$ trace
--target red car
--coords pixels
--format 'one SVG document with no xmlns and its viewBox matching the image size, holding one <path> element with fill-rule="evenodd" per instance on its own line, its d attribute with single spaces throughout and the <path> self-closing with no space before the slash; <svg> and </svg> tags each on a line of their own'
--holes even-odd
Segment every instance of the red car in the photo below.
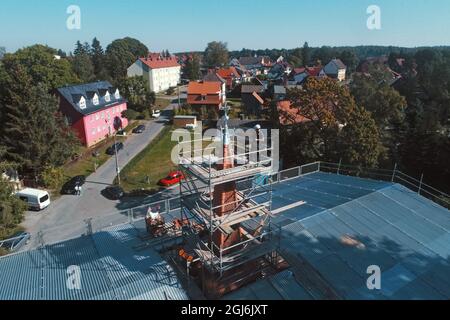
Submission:
<svg viewBox="0 0 450 320">
<path fill-rule="evenodd" d="M 160 180 L 159 179 L 159 184 L 163 186 L 168 187 L 177 184 L 183 179 L 186 179 L 181 171 L 173 171 L 169 173 L 168 176 Z"/>
</svg>

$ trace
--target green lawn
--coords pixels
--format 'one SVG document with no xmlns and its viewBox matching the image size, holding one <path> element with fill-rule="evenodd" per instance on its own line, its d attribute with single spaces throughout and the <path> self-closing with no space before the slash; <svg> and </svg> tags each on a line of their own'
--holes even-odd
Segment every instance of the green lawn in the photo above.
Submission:
<svg viewBox="0 0 450 320">
<path fill-rule="evenodd" d="M 164 110 L 171 102 L 171 100 L 162 98 L 160 97 L 156 97 L 154 106 L 155 106 L 156 109 Z"/>
<path fill-rule="evenodd" d="M 172 149 L 177 143 L 171 140 L 171 136 L 173 127 L 165 127 L 161 133 L 142 151 L 125 166 L 121 172 L 121 185 L 125 191 L 129 192 L 133 190 L 144 189 L 148 189 L 149 190 L 159 188 L 157 184 L 159 180 L 167 175 L 171 170 L 176 169 L 176 165 L 172 163 L 170 158 Z"/>
<path fill-rule="evenodd" d="M 79 160 L 65 165 L 64 168 L 64 174 L 68 181 L 72 177 L 80 175 L 85 175 L 86 177 L 95 172 L 95 166 L 99 167 L 107 161 L 111 157 L 105 153 L 107 148 L 113 144 L 113 140 L 114 139 L 110 138 L 97 147 L 94 147 L 90 149 L 84 148 L 83 149 L 85 156 Z M 95 150 L 99 152 L 99 156 L 95 158 L 92 154 Z M 118 141 L 123 141 L 127 138 L 118 136 L 116 139 Z"/>
</svg>

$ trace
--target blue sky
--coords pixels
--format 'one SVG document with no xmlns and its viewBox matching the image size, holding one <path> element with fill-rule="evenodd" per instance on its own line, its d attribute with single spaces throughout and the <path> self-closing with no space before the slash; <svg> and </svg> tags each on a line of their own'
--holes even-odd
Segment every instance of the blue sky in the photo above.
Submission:
<svg viewBox="0 0 450 320">
<path fill-rule="evenodd" d="M 136 37 L 154 51 L 168 48 L 171 52 L 195 50 L 203 50 L 209 41 L 217 40 L 226 41 L 230 50 L 245 48 L 292 48 L 301 45 L 307 40 L 311 46 L 332 45 L 397 45 L 410 47 L 426 45 L 450 45 L 450 1 L 444 0 L 241 0 L 68 0 L 0 0 L 0 46 L 5 46 L 9 52 L 34 43 L 41 43 L 68 51 L 73 50 L 75 40 L 90 41 L 96 35 L 104 46 L 115 39 L 127 36 Z M 66 25 L 67 15 L 66 10 L 70 4 L 78 5 L 81 10 L 81 30 L 67 30 Z M 365 10 L 373 3 L 381 8 L 381 17 L 382 29 L 370 31 L 366 25 L 368 15 Z"/>
</svg>

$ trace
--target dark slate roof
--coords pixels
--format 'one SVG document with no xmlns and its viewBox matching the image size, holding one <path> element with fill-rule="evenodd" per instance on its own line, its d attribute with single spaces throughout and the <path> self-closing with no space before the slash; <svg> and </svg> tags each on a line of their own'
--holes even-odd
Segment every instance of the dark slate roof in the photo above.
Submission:
<svg viewBox="0 0 450 320">
<path fill-rule="evenodd" d="M 262 85 L 242 85 L 241 89 L 241 93 L 250 93 L 250 94 L 254 92 L 260 93 L 264 92 L 264 86 Z"/>
<path fill-rule="evenodd" d="M 279 85 L 275 85 L 273 89 L 275 94 L 286 94 L 286 88 L 283 86 Z"/>
<path fill-rule="evenodd" d="M 333 59 L 332 62 L 334 62 L 340 70 L 341 69 L 345 69 L 347 68 L 345 64 L 339 59 Z"/>
<path fill-rule="evenodd" d="M 127 102 L 121 95 L 119 99 L 116 99 L 114 95 L 116 88 L 111 85 L 108 81 L 99 81 L 97 82 L 63 87 L 56 89 L 60 96 L 70 103 L 75 110 L 84 115 L 88 115 L 106 108 L 122 103 Z M 82 109 L 76 104 L 82 97 L 86 98 L 86 108 Z M 99 104 L 95 106 L 92 102 L 92 98 L 96 93 L 99 98 Z M 110 101 L 108 102 L 102 99 L 108 90 L 110 94 Z"/>
<path fill-rule="evenodd" d="M 226 83 L 226 80 L 224 79 L 219 75 L 215 72 L 208 72 L 208 74 L 203 77 L 203 81 L 206 82 L 217 82 Z"/>
</svg>

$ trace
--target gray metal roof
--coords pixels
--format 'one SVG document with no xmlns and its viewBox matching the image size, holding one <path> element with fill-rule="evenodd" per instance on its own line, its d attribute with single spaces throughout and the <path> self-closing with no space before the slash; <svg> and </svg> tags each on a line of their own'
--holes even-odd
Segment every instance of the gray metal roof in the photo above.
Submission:
<svg viewBox="0 0 450 320">
<path fill-rule="evenodd" d="M 16 254 L 0 258 L 0 300 L 125 300 L 138 299 L 161 300 L 169 299 L 178 300 L 187 299 L 187 295 L 181 286 L 172 268 L 152 248 L 138 251 L 134 249 L 141 241 L 138 236 L 140 231 L 128 223 L 88 236 L 78 238 L 47 246 L 41 249 Z M 81 290 L 67 289 L 67 283 L 68 279 L 67 268 L 73 265 L 79 266 L 81 271 Z"/>
<path fill-rule="evenodd" d="M 254 92 L 259 93 L 265 92 L 264 91 L 264 86 L 262 85 L 251 85 L 243 84 L 241 87 L 241 93 L 248 93 L 250 94 Z"/>
<path fill-rule="evenodd" d="M 263 279 L 257 281 L 223 297 L 223 300 L 310 300 L 311 296 L 307 292 L 296 280 L 293 274 L 290 270 L 285 270 L 273 276 Z"/>
<path fill-rule="evenodd" d="M 106 108 L 122 103 L 126 102 L 125 98 L 121 97 L 117 100 L 114 95 L 116 88 L 111 85 L 108 81 L 99 81 L 90 83 L 71 86 L 62 87 L 55 90 L 60 94 L 60 96 L 63 98 L 78 112 L 84 115 L 88 115 Z M 84 97 L 86 100 L 86 108 L 80 108 L 77 104 L 81 97 Z M 96 92 L 99 98 L 99 104 L 93 105 L 92 98 Z M 102 98 L 105 94 L 108 90 L 110 94 L 110 100 L 111 101 L 107 102 Z"/>
<path fill-rule="evenodd" d="M 398 184 L 335 174 L 318 172 L 291 179 L 274 185 L 272 210 L 280 210 L 273 221 L 282 227 L 281 251 L 304 258 L 343 299 L 450 299 L 450 211 Z M 262 281 L 255 293 L 253 285 L 247 286 L 232 294 L 231 298 L 258 299 L 258 293 L 263 291 L 272 292 L 271 297 L 276 300 L 278 296 L 268 281 Z M 369 265 L 378 265 L 381 269 L 381 290 L 369 290 L 365 284 L 368 278 L 367 269 Z M 300 201 L 306 201 L 304 205 L 292 206 Z M 352 239 L 354 244 L 345 240 Z"/>
<path fill-rule="evenodd" d="M 279 85 L 275 85 L 273 89 L 274 93 L 277 94 L 286 94 L 286 87 L 284 86 Z"/>
</svg>

